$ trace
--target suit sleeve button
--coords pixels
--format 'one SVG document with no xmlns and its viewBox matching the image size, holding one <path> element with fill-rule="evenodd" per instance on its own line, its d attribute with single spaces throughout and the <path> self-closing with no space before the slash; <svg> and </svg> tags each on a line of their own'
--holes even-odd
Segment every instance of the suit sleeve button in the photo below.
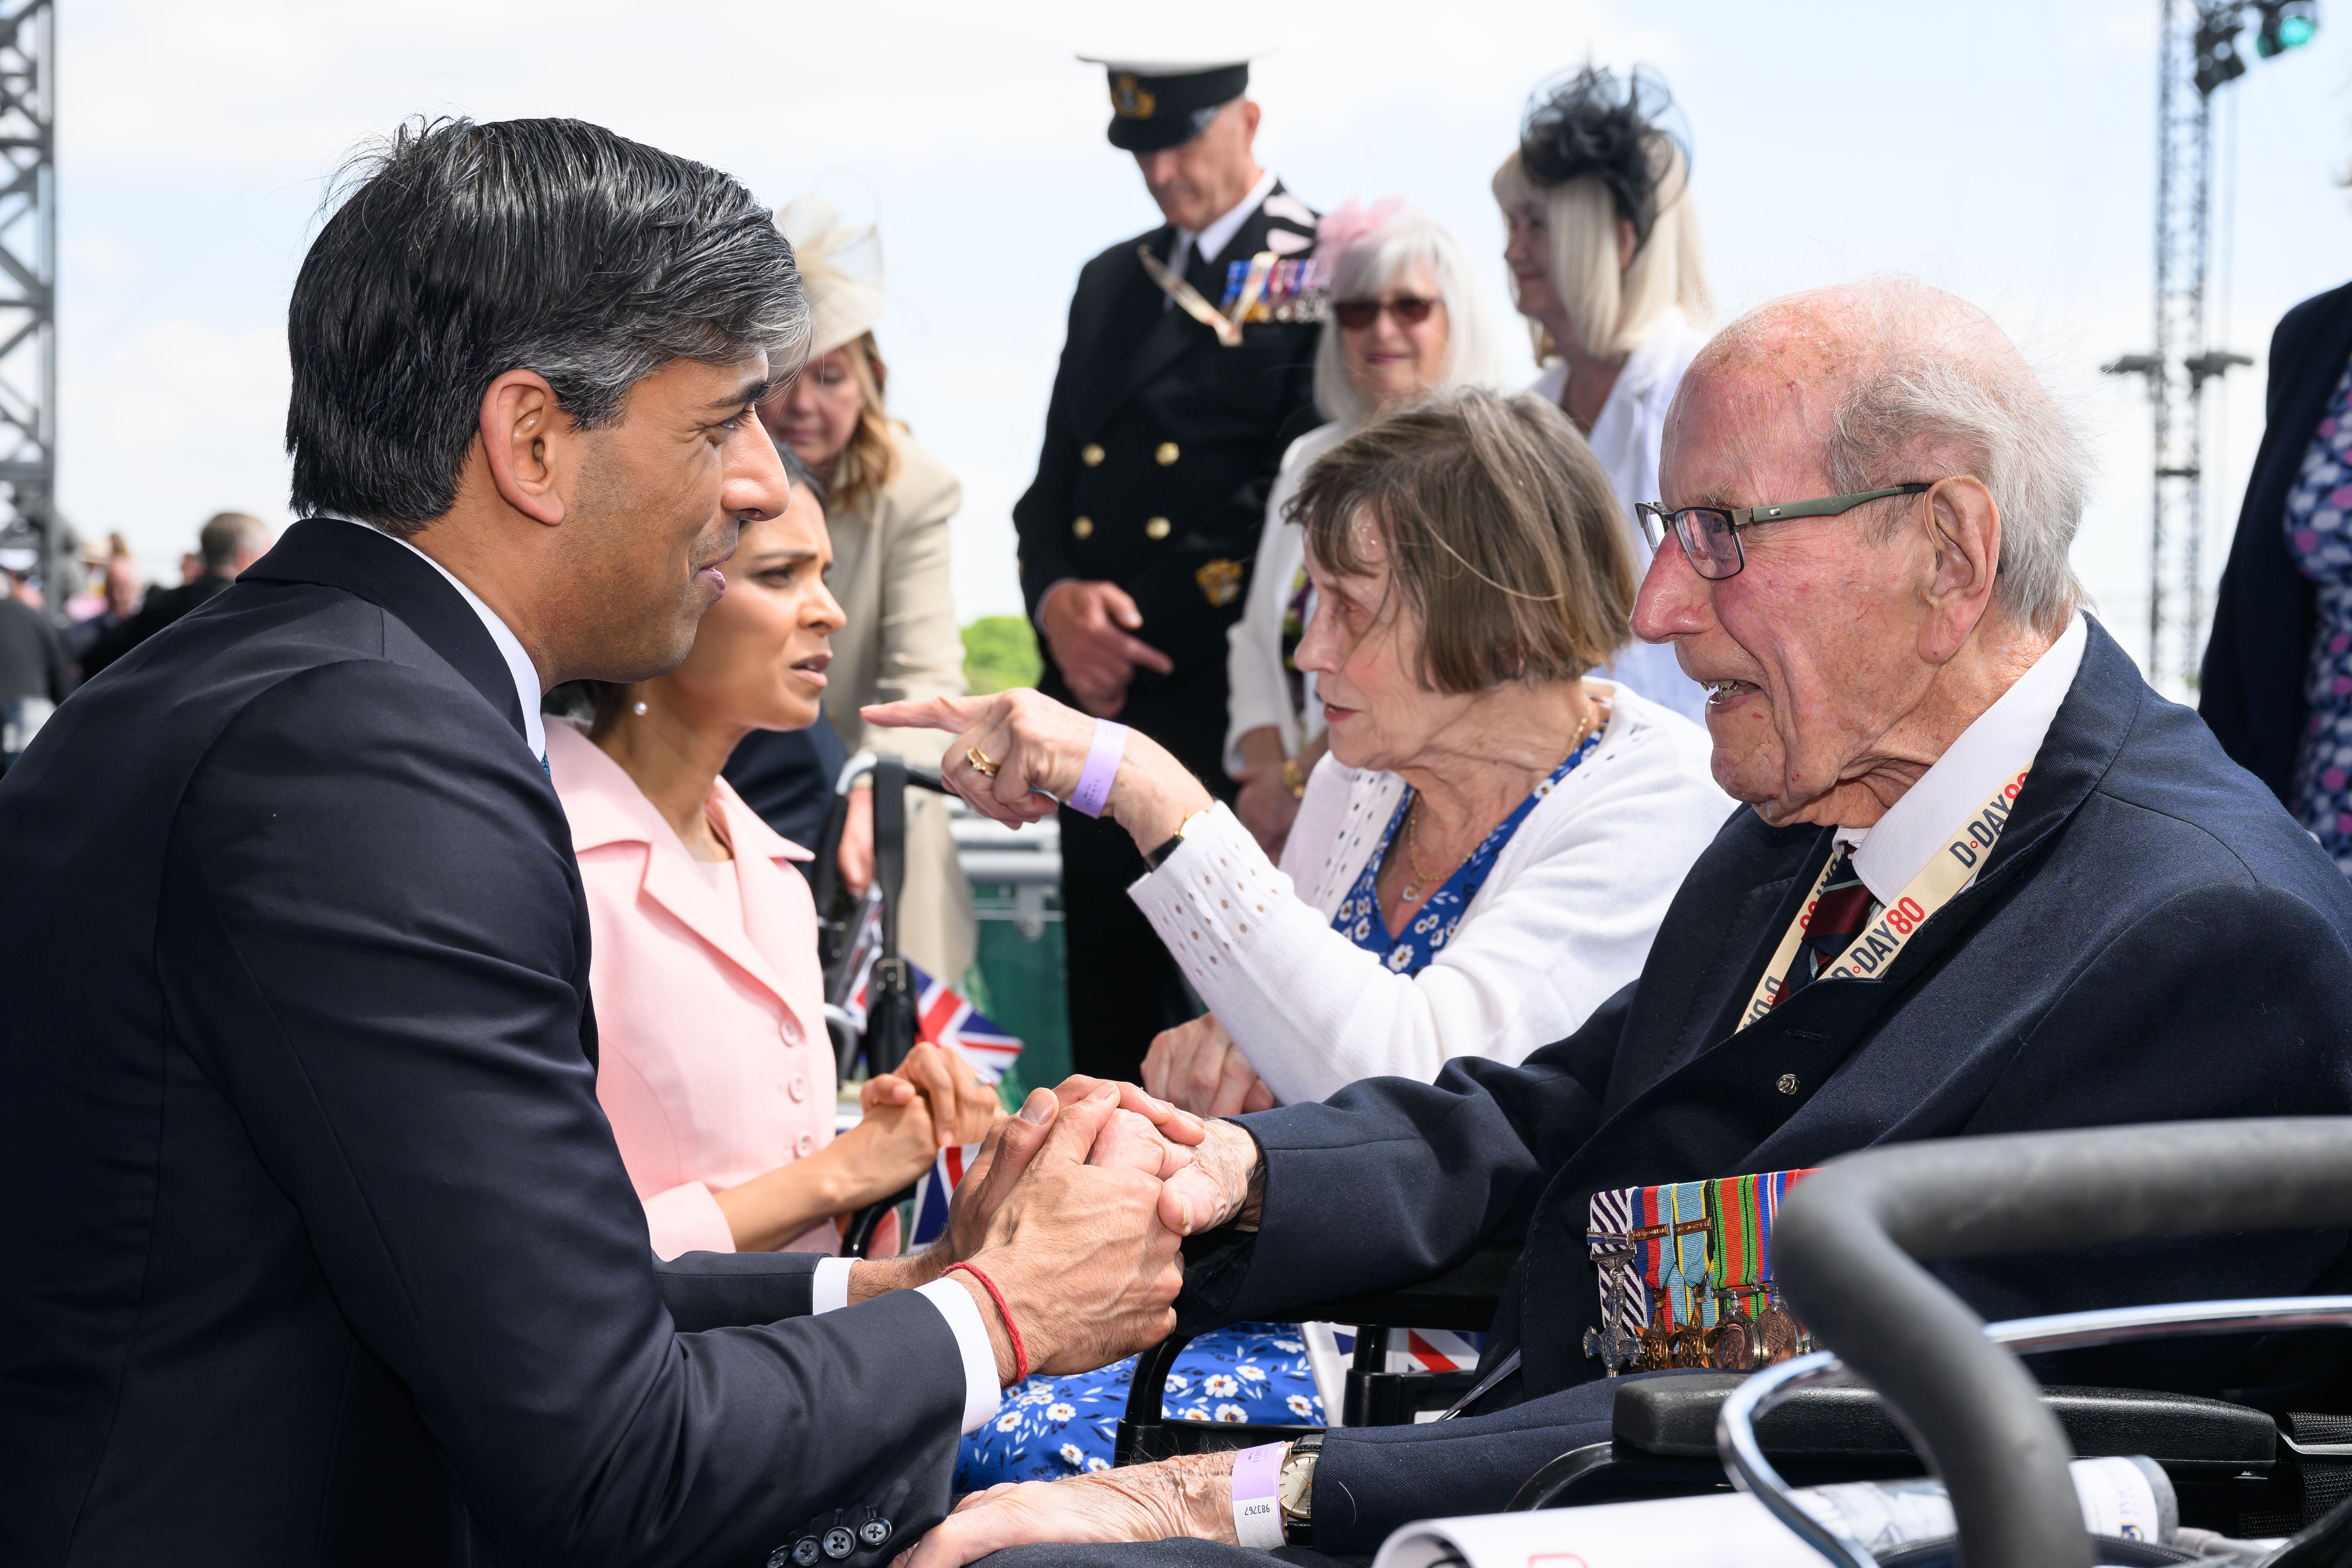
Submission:
<svg viewBox="0 0 2352 1568">
<path fill-rule="evenodd" d="M 1099 444 L 1089 443 L 1082 447 L 1079 458 L 1085 466 L 1091 468 L 1099 466 L 1105 458 L 1105 450 Z"/>
<path fill-rule="evenodd" d="M 790 1562 L 798 1568 L 813 1568 L 821 1556 L 820 1543 L 814 1535 L 802 1537 L 790 1548 Z M 772 1557 L 770 1568 L 781 1568 Z"/>
<path fill-rule="evenodd" d="M 1094 523 L 1090 517 L 1083 516 L 1076 517 L 1072 525 L 1072 532 L 1075 537 L 1082 541 L 1089 538 L 1094 531 Z"/>
<path fill-rule="evenodd" d="M 1161 467 L 1172 466 L 1178 461 L 1181 454 L 1178 445 L 1173 442 L 1163 442 L 1158 446 L 1155 451 L 1155 460 Z"/>
<path fill-rule="evenodd" d="M 1149 539 L 1156 542 L 1166 539 L 1171 531 L 1171 524 L 1166 517 L 1153 517 L 1147 521 L 1144 531 Z"/>
<path fill-rule="evenodd" d="M 877 1549 L 887 1544 L 893 1531 L 892 1522 L 887 1519 L 877 1518 L 866 1521 L 859 1527 L 858 1535 L 863 1544 L 869 1549 Z"/>
<path fill-rule="evenodd" d="M 837 1561 L 847 1558 L 855 1549 L 855 1539 L 847 1527 L 836 1526 L 826 1531 L 822 1541 L 822 1551 L 826 1557 Z"/>
</svg>

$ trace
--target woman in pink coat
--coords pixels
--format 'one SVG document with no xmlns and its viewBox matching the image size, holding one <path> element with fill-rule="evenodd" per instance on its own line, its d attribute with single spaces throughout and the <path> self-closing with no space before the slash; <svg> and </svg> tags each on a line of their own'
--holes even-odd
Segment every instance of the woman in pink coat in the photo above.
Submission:
<svg viewBox="0 0 2352 1568">
<path fill-rule="evenodd" d="M 752 729 L 803 729 L 816 719 L 841 610 L 823 584 L 831 552 L 821 504 L 799 482 L 781 517 L 743 523 L 725 593 L 702 621 L 691 653 L 676 669 L 646 682 L 593 687 L 593 721 L 550 721 L 547 763 L 570 822 L 593 922 L 592 988 L 601 1039 L 597 1092 L 646 1212 L 654 1250 L 666 1259 L 688 1250 L 836 1250 L 836 1218 L 905 1188 L 929 1167 L 940 1145 L 976 1141 L 998 1113 L 994 1093 L 952 1055 L 920 1045 L 898 1074 L 868 1080 L 859 1125 L 835 1138 L 835 1067 L 823 1016 L 815 914 L 806 881 L 782 862 L 811 857 L 768 828 L 718 773 L 739 741 Z"/>
</svg>

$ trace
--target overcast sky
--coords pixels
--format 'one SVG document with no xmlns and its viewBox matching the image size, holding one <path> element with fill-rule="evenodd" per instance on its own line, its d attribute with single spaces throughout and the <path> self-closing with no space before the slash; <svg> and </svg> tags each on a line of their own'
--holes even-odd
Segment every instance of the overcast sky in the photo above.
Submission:
<svg viewBox="0 0 2352 1568">
<path fill-rule="evenodd" d="M 1673 7 L 1560 0 L 1182 7 L 1069 4 L 737 3 L 527 5 L 498 0 L 322 6 L 293 0 L 67 0 L 61 7 L 61 506 L 87 537 L 120 529 L 160 574 L 212 510 L 234 507 L 283 519 L 284 306 L 331 173 L 349 150 L 410 114 L 575 115 L 733 171 L 772 205 L 813 188 L 881 226 L 893 302 L 879 329 L 898 415 L 964 479 L 954 573 L 961 616 L 1018 609 L 1008 510 L 1029 479 L 1074 275 L 1089 255 L 1159 221 L 1129 158 L 1106 146 L 1103 77 L 1071 56 L 1094 46 L 1279 47 L 1255 68 L 1262 157 L 1312 205 L 1399 193 L 1433 211 L 1488 261 L 1483 280 L 1506 305 L 1500 225 L 1486 186 L 1535 82 L 1587 58 L 1661 69 L 1682 102 L 1695 152 L 1694 190 L 1726 312 L 1806 286 L 1898 270 L 1961 292 L 2000 318 L 2095 433 L 2104 472 L 2076 563 L 2128 647 L 2144 647 L 2149 436 L 2141 384 L 2097 375 L 2101 361 L 2149 346 L 2157 0 L 1985 0 L 1964 5 L 1688 0 Z M 2352 259 L 2352 204 L 2334 182 L 2352 161 L 2352 8 L 2330 8 L 2311 47 L 2254 68 L 2221 94 L 2223 267 L 2214 315 L 2230 345 L 2260 357 L 2284 309 L 2344 279 Z M 2263 363 L 2228 384 L 2206 556 L 2217 575 L 2260 426 Z"/>
</svg>

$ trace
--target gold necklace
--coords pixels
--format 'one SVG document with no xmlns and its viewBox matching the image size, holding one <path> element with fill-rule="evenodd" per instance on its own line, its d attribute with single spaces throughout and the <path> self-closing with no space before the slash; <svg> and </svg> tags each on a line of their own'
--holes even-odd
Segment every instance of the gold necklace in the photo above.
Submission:
<svg viewBox="0 0 2352 1568">
<path fill-rule="evenodd" d="M 1433 879 L 1421 864 L 1417 851 L 1417 825 L 1420 806 L 1425 797 L 1417 793 L 1407 815 L 1405 851 L 1411 875 L 1401 892 L 1402 902 L 1409 906 L 1418 902 L 1424 886 Z M 1572 756 L 1589 735 L 1599 714 L 1598 704 L 1588 702 L 1587 716 L 1562 757 Z"/>
</svg>

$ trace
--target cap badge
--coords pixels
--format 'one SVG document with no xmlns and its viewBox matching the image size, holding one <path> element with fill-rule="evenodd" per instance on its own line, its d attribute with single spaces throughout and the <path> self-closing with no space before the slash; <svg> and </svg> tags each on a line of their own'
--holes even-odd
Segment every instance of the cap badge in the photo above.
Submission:
<svg viewBox="0 0 2352 1568">
<path fill-rule="evenodd" d="M 1111 79 L 1111 98 L 1116 116 L 1121 119 L 1146 120 L 1152 118 L 1156 109 L 1156 98 L 1152 93 L 1139 87 L 1136 77 L 1129 73 L 1119 73 Z"/>
</svg>

